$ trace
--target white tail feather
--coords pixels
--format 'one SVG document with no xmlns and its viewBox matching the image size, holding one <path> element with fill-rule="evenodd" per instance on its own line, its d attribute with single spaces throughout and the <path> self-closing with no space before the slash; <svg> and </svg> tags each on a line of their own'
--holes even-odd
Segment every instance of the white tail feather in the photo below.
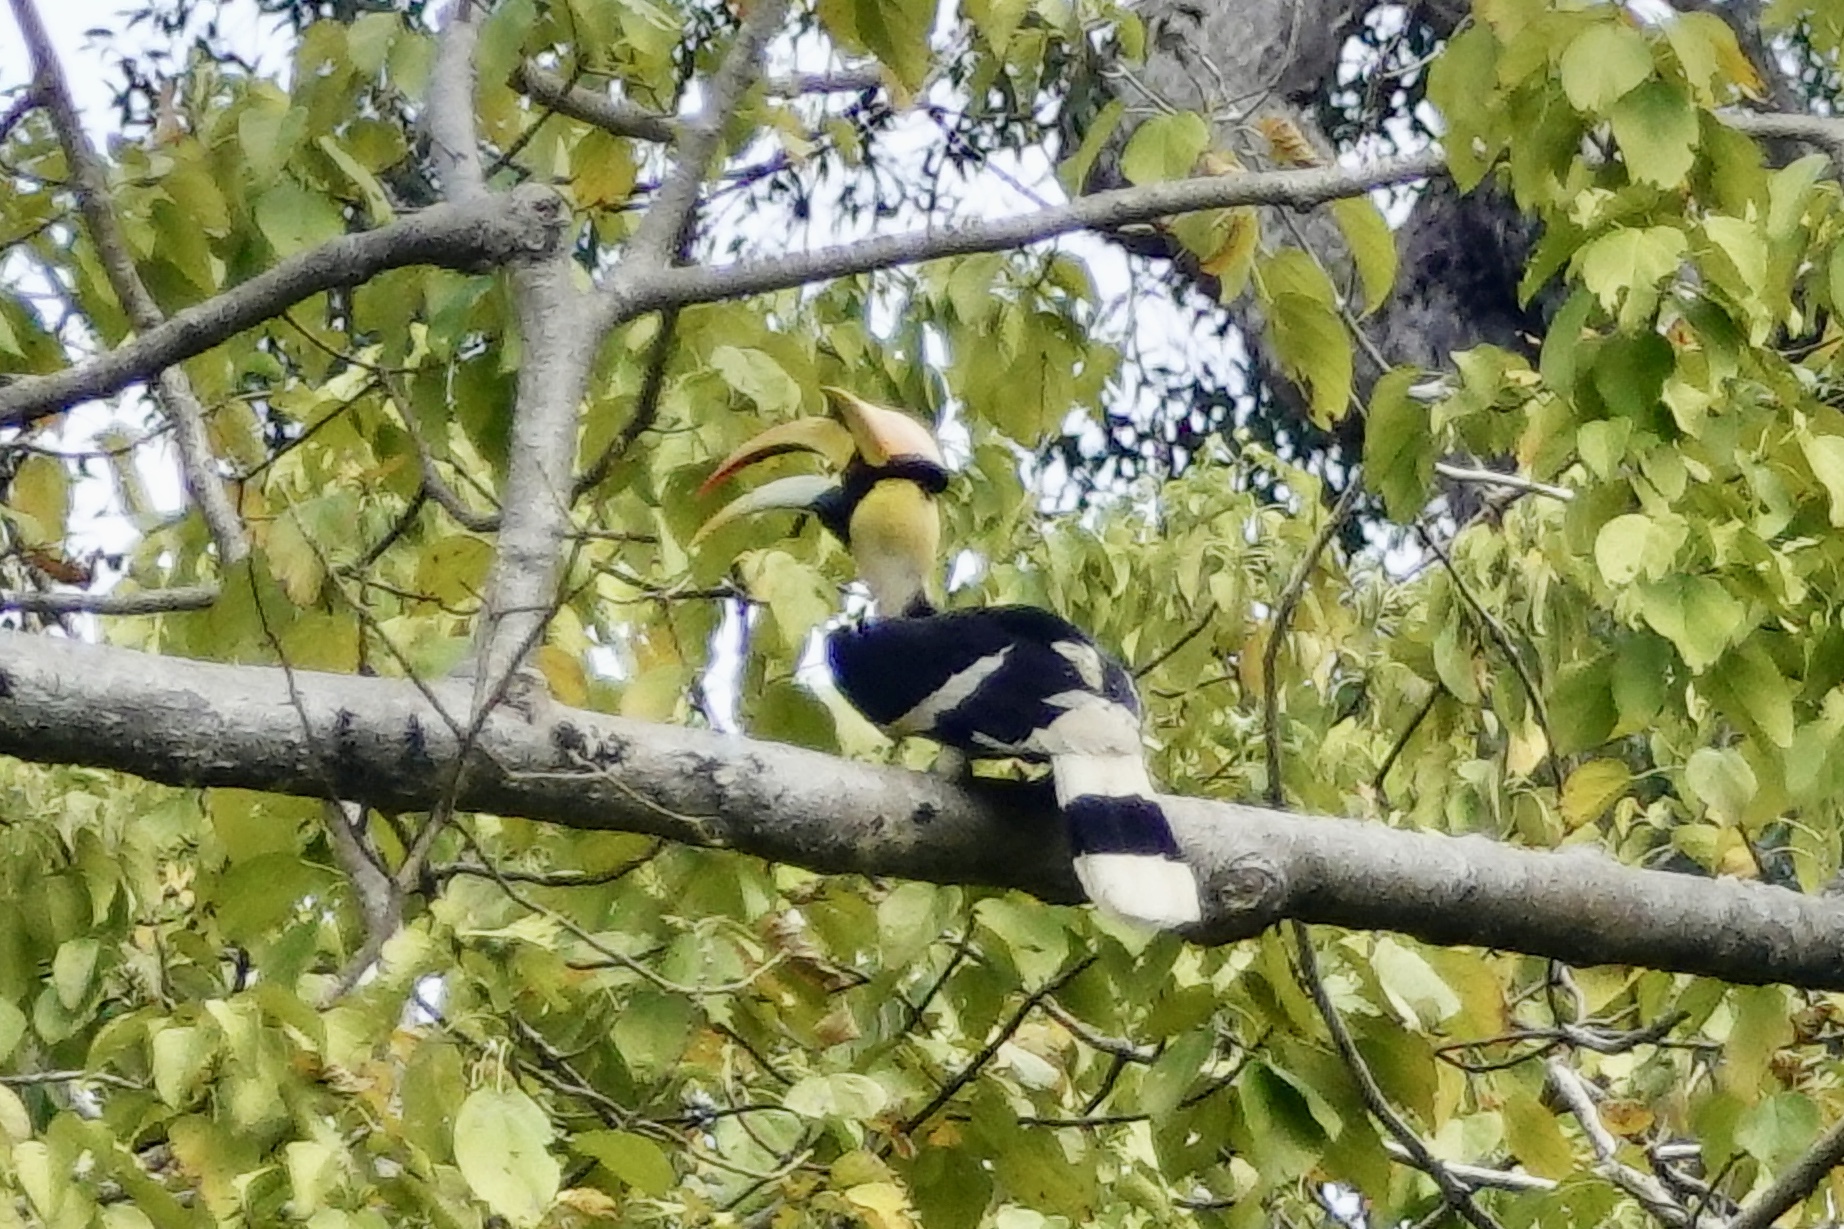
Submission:
<svg viewBox="0 0 1844 1229">
<path fill-rule="evenodd" d="M 1052 773 L 1059 806 L 1067 806 L 1071 800 L 1086 796 L 1114 798 L 1131 797 L 1155 798 L 1156 794 L 1141 752 L 1137 747 L 1131 753 L 1107 755 L 1095 754 L 1069 754 L 1053 756 Z"/>
<path fill-rule="evenodd" d="M 1162 929 L 1171 929 L 1198 922 L 1202 916 L 1199 890 L 1194 871 L 1185 863 L 1143 854 L 1097 853 L 1074 858 L 1074 869 L 1084 889 L 1098 908 L 1125 921 Z"/>
</svg>

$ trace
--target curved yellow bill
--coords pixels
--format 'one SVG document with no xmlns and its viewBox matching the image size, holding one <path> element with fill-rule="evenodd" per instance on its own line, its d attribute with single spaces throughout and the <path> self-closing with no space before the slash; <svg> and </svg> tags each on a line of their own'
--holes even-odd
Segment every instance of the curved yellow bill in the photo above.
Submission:
<svg viewBox="0 0 1844 1229">
<path fill-rule="evenodd" d="M 874 468 L 888 465 L 894 460 L 906 457 L 917 458 L 943 466 L 942 455 L 932 433 L 926 425 L 902 412 L 870 403 L 848 390 L 834 386 L 824 386 L 822 390 L 834 408 L 838 411 L 855 446 L 857 456 Z"/>
<path fill-rule="evenodd" d="M 836 470 L 842 470 L 851 460 L 857 447 L 853 432 L 830 418 L 806 417 L 779 424 L 753 437 L 727 456 L 701 485 L 697 493 L 702 496 L 745 467 L 773 456 L 795 451 L 807 451 L 819 454 Z"/>
<path fill-rule="evenodd" d="M 696 532 L 687 547 L 694 548 L 716 530 L 740 518 L 772 510 L 811 511 L 820 497 L 835 487 L 833 480 L 817 475 L 797 475 L 771 481 L 737 498 L 718 510 Z"/>
</svg>

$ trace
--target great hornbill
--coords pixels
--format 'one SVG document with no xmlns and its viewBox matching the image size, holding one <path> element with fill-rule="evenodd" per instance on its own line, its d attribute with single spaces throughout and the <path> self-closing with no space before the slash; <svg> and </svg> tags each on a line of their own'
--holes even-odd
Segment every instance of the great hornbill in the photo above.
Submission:
<svg viewBox="0 0 1844 1229">
<path fill-rule="evenodd" d="M 936 611 L 926 589 L 936 569 L 941 529 L 936 500 L 949 478 L 934 436 L 915 419 L 830 387 L 826 394 L 842 419 L 802 418 L 770 428 L 727 457 L 704 483 L 701 494 L 758 460 L 790 451 L 818 452 L 841 474 L 837 482 L 817 476 L 786 477 L 766 484 L 722 507 L 699 531 L 698 538 L 741 516 L 777 509 L 808 511 L 845 544 L 871 593 L 877 616 L 838 627 L 825 638 L 826 658 L 839 691 L 865 717 L 894 735 L 923 735 L 974 758 L 1018 757 L 1048 763 L 1081 884 L 1099 908 L 1130 921 L 1169 929 L 1200 920 L 1199 884 L 1180 854 L 1145 767 L 1138 700 L 1129 674 L 1076 626 L 1046 610 L 1021 604 Z"/>
</svg>

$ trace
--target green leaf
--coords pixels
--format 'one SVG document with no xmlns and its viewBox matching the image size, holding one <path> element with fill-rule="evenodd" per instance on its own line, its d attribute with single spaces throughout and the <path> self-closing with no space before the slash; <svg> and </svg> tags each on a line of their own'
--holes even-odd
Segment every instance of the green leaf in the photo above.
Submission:
<svg viewBox="0 0 1844 1229">
<path fill-rule="evenodd" d="M 1421 373 L 1411 368 L 1398 368 L 1384 375 L 1373 388 L 1364 434 L 1364 474 L 1366 482 L 1381 494 L 1390 518 L 1402 524 L 1415 519 L 1426 503 L 1437 449 L 1430 428 L 1428 407 L 1407 394 Z"/>
<path fill-rule="evenodd" d="M 1387 936 L 1376 939 L 1370 962 L 1382 990 L 1400 1019 L 1408 1026 L 1431 1030 L 1457 1014 L 1462 1006 L 1460 998 L 1421 953 Z"/>
<path fill-rule="evenodd" d="M 52 981 L 60 1002 L 67 1010 L 76 1011 L 88 997 L 93 982 L 101 944 L 93 937 L 79 937 L 67 940 L 59 945 L 52 963 Z"/>
<path fill-rule="evenodd" d="M 612 1029 L 613 1039 L 624 1063 L 640 1079 L 656 1078 L 665 1074 L 679 1058 L 689 1041 L 697 1013 L 695 1005 L 683 996 L 653 991 L 638 991 L 629 997 Z"/>
<path fill-rule="evenodd" d="M 345 232 L 345 222 L 336 203 L 327 197 L 302 187 L 291 179 L 283 179 L 256 199 L 254 209 L 257 225 L 278 257 L 284 257 L 319 245 Z"/>
<path fill-rule="evenodd" d="M 1480 696 L 1470 638 L 1466 636 L 1458 623 L 1449 621 L 1437 631 L 1432 647 L 1436 671 L 1444 687 L 1459 700 L 1469 705 L 1478 703 Z"/>
<path fill-rule="evenodd" d="M 801 652 L 811 631 L 831 617 L 835 606 L 834 588 L 817 569 L 780 550 L 749 552 L 738 562 L 738 571 L 748 592 L 770 609 L 783 651 L 792 654 Z"/>
<path fill-rule="evenodd" d="M 1712 813 L 1727 823 L 1737 823 L 1758 790 L 1757 778 L 1740 751 L 1732 747 L 1718 749 L 1705 747 L 1693 753 L 1685 765 L 1685 779 L 1690 788 Z"/>
<path fill-rule="evenodd" d="M 861 1122 L 874 1118 L 886 1107 L 888 1097 L 882 1086 L 868 1076 L 846 1072 L 827 1075 L 815 1075 L 804 1077 L 789 1088 L 783 1098 L 783 1104 L 790 1110 L 810 1118 L 833 1118 Z"/>
<path fill-rule="evenodd" d="M 1657 304 L 1660 282 L 1676 275 L 1689 247 L 1684 233 L 1674 226 L 1657 226 L 1645 228 L 1618 228 L 1582 246 L 1570 263 L 1607 312 L 1616 314 L 1622 329 L 1633 329 L 1651 317 Z"/>
<path fill-rule="evenodd" d="M 1671 680 L 1672 655 L 1669 647 L 1663 640 L 1641 631 L 1621 638 L 1615 649 L 1611 680 L 1611 691 L 1619 716 L 1617 733 L 1635 732 L 1646 728 L 1662 708 Z"/>
<path fill-rule="evenodd" d="M 0 997 L 0 1064 L 9 1059 L 25 1034 L 27 1023 L 26 1015 L 9 999 Z"/>
<path fill-rule="evenodd" d="M 1795 690 L 1763 647 L 1751 639 L 1747 644 L 1723 657 L 1709 676 L 1712 689 L 1722 693 L 1722 707 L 1733 717 L 1754 728 L 1773 745 L 1785 749 L 1792 745 L 1795 722 L 1793 704 Z"/>
<path fill-rule="evenodd" d="M 1609 759 L 1595 759 L 1582 764 L 1570 773 L 1561 792 L 1559 807 L 1565 823 L 1572 829 L 1597 820 L 1626 792 L 1632 781 L 1631 772 L 1623 762 Z"/>
<path fill-rule="evenodd" d="M 517 1227 L 539 1224 L 557 1195 L 561 1180 L 560 1166 L 547 1150 L 552 1138 L 552 1124 L 541 1108 L 517 1088 L 505 1090 L 482 1089 L 472 1092 L 461 1105 L 454 1121 L 454 1157 L 468 1186 L 489 1207 Z"/>
<path fill-rule="evenodd" d="M 189 1102 L 216 1050 L 213 1034 L 208 1028 L 197 1026 L 174 1026 L 163 1028 L 153 1036 L 151 1068 L 155 1089 L 162 1101 L 174 1108 L 184 1108 Z"/>
<path fill-rule="evenodd" d="M 766 414 L 779 415 L 792 413 L 800 408 L 802 397 L 800 386 L 772 356 L 760 349 L 745 349 L 727 345 L 717 347 L 711 354 L 711 365 L 733 389 L 750 399 Z"/>
<path fill-rule="evenodd" d="M 1365 316 L 1373 313 L 1387 300 L 1397 274 L 1398 254 L 1394 235 L 1379 209 L 1368 197 L 1351 197 L 1333 201 L 1329 207 L 1342 232 L 1356 268 L 1362 290 Z"/>
<path fill-rule="evenodd" d="M 994 897 L 980 902 L 977 915 L 980 924 L 1005 945 L 1005 952 L 1027 982 L 1040 983 L 1054 976 L 1064 966 L 1069 950 L 1069 932 L 1056 912 L 1036 903 L 1004 897 Z"/>
<path fill-rule="evenodd" d="M 670 1157 L 658 1143 L 641 1135 L 621 1130 L 588 1131 L 573 1137 L 571 1144 L 575 1150 L 596 1159 L 620 1180 L 644 1195 L 655 1198 L 664 1197 L 677 1183 L 677 1175 Z"/>
<path fill-rule="evenodd" d="M 1830 522 L 1833 527 L 1844 527 L 1844 437 L 1832 435 L 1805 435 L 1801 439 L 1802 450 L 1814 474 L 1825 488 L 1830 502 Z"/>
<path fill-rule="evenodd" d="M 371 225 L 380 226 L 394 219 L 395 211 L 386 192 L 375 176 L 330 135 L 324 134 L 316 138 L 315 145 L 335 164 L 364 199 L 367 217 Z"/>
<path fill-rule="evenodd" d="M 69 498 L 69 479 L 63 463 L 54 458 L 40 454 L 32 454 L 25 457 L 19 464 L 8 490 L 8 506 L 16 513 L 22 513 L 31 520 L 19 526 L 24 544 L 32 546 L 56 546 L 64 539 Z"/>
<path fill-rule="evenodd" d="M 637 170 L 631 143 L 600 129 L 593 129 L 576 144 L 571 160 L 573 171 L 571 182 L 575 199 L 584 207 L 612 207 L 626 202 L 636 184 Z"/>
<path fill-rule="evenodd" d="M 1209 146 L 1210 131 L 1203 117 L 1191 112 L 1155 115 L 1144 122 L 1134 132 L 1121 157 L 1121 170 L 1128 180 L 1136 185 L 1188 178 L 1199 158 Z"/>
<path fill-rule="evenodd" d="M 1613 133 L 1632 180 L 1665 188 L 1675 187 L 1682 182 L 1694 163 L 1699 139 L 1699 114 L 1681 89 L 1663 81 L 1652 81 L 1630 92 L 1615 106 L 1611 120 Z"/>
<path fill-rule="evenodd" d="M 1742 1113 L 1736 1127 L 1734 1139 L 1737 1145 L 1767 1165 L 1777 1168 L 1799 1157 L 1824 1128 L 1823 1117 L 1810 1097 L 1797 1092 L 1784 1092 L 1766 1098 Z"/>
<path fill-rule="evenodd" d="M 820 0 L 818 15 L 829 33 L 846 48 L 870 53 L 891 69 L 901 83 L 911 91 L 921 86 L 930 68 L 928 37 L 936 10 L 932 0 Z"/>
<path fill-rule="evenodd" d="M 1307 390 L 1313 420 L 1323 428 L 1342 418 L 1349 409 L 1353 382 L 1353 352 L 1351 340 L 1332 298 L 1290 292 L 1278 294 L 1268 301 L 1269 329 L 1284 372 Z"/>
<path fill-rule="evenodd" d="M 1605 524 L 1596 536 L 1595 557 L 1597 568 L 1610 586 L 1626 586 L 1642 576 L 1655 580 L 1661 579 L 1673 569 L 1677 553 L 1688 536 L 1688 527 L 1681 519 L 1674 517 L 1656 519 L 1643 513 L 1633 513 L 1617 517 Z"/>
<path fill-rule="evenodd" d="M 1693 672 L 1699 673 L 1716 661 L 1742 630 L 1748 610 L 1717 581 L 1705 576 L 1678 576 L 1638 588 L 1639 611 L 1652 628 L 1672 642 Z"/>
<path fill-rule="evenodd" d="M 1645 38 L 1616 13 L 1579 33 L 1563 53 L 1559 64 L 1561 85 L 1571 104 L 1583 114 L 1603 115 L 1614 103 L 1653 74 L 1653 53 Z"/>
<path fill-rule="evenodd" d="M 1078 195 L 1084 190 L 1095 162 L 1114 136 L 1125 113 L 1125 102 L 1117 97 L 1109 101 L 1091 122 L 1084 132 L 1082 141 L 1075 154 L 1061 163 L 1057 169 L 1057 175 L 1065 190 L 1072 196 Z"/>
<path fill-rule="evenodd" d="M 1611 735 L 1617 716 L 1607 663 L 1603 660 L 1572 663 L 1561 670 L 1549 700 L 1550 725 L 1557 744 L 1554 749 L 1557 754 L 1568 755 L 1599 745 Z"/>
<path fill-rule="evenodd" d="M 1215 1044 L 1212 1032 L 1207 1029 L 1194 1029 L 1183 1034 L 1170 1043 L 1147 1071 L 1141 1082 L 1140 1097 L 1142 1110 L 1156 1119 L 1161 1118 L 1175 1110 L 1198 1078 L 1198 1074 L 1208 1060 Z"/>
<path fill-rule="evenodd" d="M 307 119 L 305 112 L 291 107 L 279 91 L 265 90 L 260 100 L 247 105 L 238 113 L 237 132 L 242 154 L 242 166 L 252 188 L 265 188 L 274 182 L 302 139 Z"/>
</svg>

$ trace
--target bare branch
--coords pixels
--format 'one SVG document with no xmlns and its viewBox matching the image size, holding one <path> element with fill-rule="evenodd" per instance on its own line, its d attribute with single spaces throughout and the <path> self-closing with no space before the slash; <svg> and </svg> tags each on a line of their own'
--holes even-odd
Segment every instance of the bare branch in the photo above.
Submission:
<svg viewBox="0 0 1844 1229">
<path fill-rule="evenodd" d="M 156 329 L 166 319 L 140 277 L 126 239 L 110 205 L 107 172 L 86 135 L 59 62 L 39 18 L 34 0 L 11 0 L 14 14 L 32 56 L 37 90 L 47 108 L 70 169 L 87 229 L 111 286 L 136 331 Z M 174 438 L 185 482 L 206 523 L 222 563 L 234 563 L 249 553 L 248 535 L 226 491 L 206 434 L 204 410 L 183 371 L 170 367 L 161 372 L 157 385 L 159 403 L 175 427 Z"/>
<path fill-rule="evenodd" d="M 1558 1182 L 1516 1169 L 1498 1169 L 1487 1166 L 1447 1162 L 1443 1166 L 1456 1179 L 1474 1188 L 1488 1188 L 1512 1191 L 1549 1191 L 1557 1188 Z M 1413 1158 L 1406 1148 L 1392 1138 L 1383 1141 L 1384 1149 L 1390 1156 L 1405 1163 L 1413 1164 Z"/>
<path fill-rule="evenodd" d="M 561 198 L 549 188 L 529 184 L 506 194 L 459 205 L 443 204 L 412 214 L 377 230 L 344 236 L 289 258 L 245 283 L 178 313 L 106 354 L 64 371 L 0 383 L 0 427 L 20 426 L 114 392 L 212 347 L 320 292 L 358 284 L 388 269 L 425 264 L 474 272 L 555 248 L 565 216 Z"/>
<path fill-rule="evenodd" d="M 571 84 L 563 76 L 527 60 L 514 71 L 513 86 L 538 102 L 565 116 L 604 130 L 614 135 L 668 144 L 676 138 L 678 127 L 676 120 L 627 100 L 614 98 L 605 93 Z"/>
<path fill-rule="evenodd" d="M 381 863 L 365 832 L 365 807 L 354 803 L 323 800 L 322 810 L 333 854 L 352 888 L 364 930 L 364 941 L 331 987 L 328 996 L 335 999 L 352 988 L 383 952 L 384 947 L 402 922 L 402 896 L 397 884 Z"/>
<path fill-rule="evenodd" d="M 677 140 L 680 130 L 680 120 L 624 98 L 615 98 L 603 91 L 571 83 L 562 75 L 528 60 L 515 69 L 513 87 L 557 113 L 623 137 L 664 144 Z M 861 92 L 883 88 L 882 74 L 873 65 L 822 72 L 768 77 L 763 82 L 767 94 L 789 98 L 821 94 Z"/>
<path fill-rule="evenodd" d="M 1771 140 L 1795 140 L 1809 143 L 1823 149 L 1836 168 L 1844 171 L 1844 118 L 1804 114 L 1768 113 L 1738 110 L 1725 110 L 1717 113 L 1717 117 L 1727 126 L 1756 139 Z"/>
<path fill-rule="evenodd" d="M 81 613 L 124 616 L 149 615 L 207 608 L 215 602 L 220 592 L 218 583 L 125 593 L 107 592 L 58 591 L 32 593 L 0 591 L 0 609 L 51 615 Z"/>
<path fill-rule="evenodd" d="M 485 176 L 475 131 L 475 52 L 478 42 L 478 28 L 474 21 L 475 0 L 453 0 L 449 6 L 430 79 L 425 120 L 446 199 L 459 203 L 479 198 L 486 192 Z"/>
<path fill-rule="evenodd" d="M 1014 1035 L 1035 1008 L 1060 990 L 1096 962 L 1098 956 L 1091 954 L 1076 961 L 1026 997 L 1007 1021 L 996 1029 L 981 1050 L 947 1082 L 923 1108 L 904 1121 L 900 1129 L 900 1135 L 911 1136 L 945 1106 L 995 1057 L 1002 1046 Z"/>
<path fill-rule="evenodd" d="M 1634 869 L 1590 850 L 1532 851 L 1472 836 L 1458 838 L 1170 795 L 1160 801 L 1205 887 L 1207 917 L 1191 938 L 1216 944 L 1256 934 L 1281 919 L 1402 932 L 1429 942 L 1514 950 L 1578 964 L 1632 964 L 1729 980 L 1844 990 L 1844 902 L 1752 882 Z M 456 798 L 457 807 L 587 829 L 632 831 L 685 843 L 720 846 L 829 873 L 858 873 L 1021 888 L 1053 902 L 1081 899 L 1058 822 L 1035 794 L 995 783 L 972 791 L 934 777 L 706 731 L 633 721 L 549 704 L 530 720 L 506 707 L 482 722 L 474 765 Z M 292 671 L 298 712 L 281 669 L 183 660 L 43 636 L 0 631 L 0 753 L 31 761 L 113 769 L 180 786 L 223 785 L 325 799 L 331 771 L 340 795 L 386 811 L 427 811 L 444 793 L 463 738 L 441 715 L 465 708 L 469 680 L 425 682 Z M 339 747 L 330 766 L 320 750 Z"/>
<path fill-rule="evenodd" d="M 617 282 L 668 266 L 681 245 L 680 237 L 695 208 L 704 179 L 721 141 L 722 131 L 757 76 L 766 44 L 780 28 L 788 8 L 788 0 L 756 0 L 746 8 L 741 27 L 718 69 L 706 87 L 704 102 L 697 115 L 679 126 L 674 167 L 661 186 L 629 246 Z"/>
<path fill-rule="evenodd" d="M 605 326 L 670 306 L 733 300 L 835 278 L 946 257 L 1007 250 L 1078 231 L 1115 228 L 1206 209 L 1255 204 L 1302 208 L 1444 173 L 1444 160 L 1436 152 L 1354 168 L 1334 167 L 1215 176 L 1094 193 L 1065 205 L 945 229 L 881 236 L 786 256 L 719 265 L 623 270 L 623 277 L 611 285 L 601 306 Z"/>
<path fill-rule="evenodd" d="M 884 88 L 883 72 L 876 65 L 863 65 L 818 72 L 768 76 L 764 81 L 765 88 L 769 94 L 779 97 L 791 98 L 831 93 L 856 93 Z"/>
<path fill-rule="evenodd" d="M 1574 491 L 1568 488 L 1541 482 L 1518 475 L 1484 469 L 1464 467 L 1444 462 L 1436 462 L 1433 467 L 1435 472 L 1452 481 L 1475 485 L 1481 485 L 1540 495 L 1563 502 L 1571 502 L 1575 497 Z"/>
<path fill-rule="evenodd" d="M 1582 1076 L 1560 1057 L 1551 1057 L 1545 1064 L 1551 1087 L 1582 1126 L 1596 1157 L 1595 1170 L 1639 1203 L 1653 1216 L 1669 1225 L 1692 1227 L 1692 1214 L 1655 1177 L 1622 1163 L 1617 1157 L 1618 1141 L 1601 1120 L 1591 1092 Z"/>
</svg>

